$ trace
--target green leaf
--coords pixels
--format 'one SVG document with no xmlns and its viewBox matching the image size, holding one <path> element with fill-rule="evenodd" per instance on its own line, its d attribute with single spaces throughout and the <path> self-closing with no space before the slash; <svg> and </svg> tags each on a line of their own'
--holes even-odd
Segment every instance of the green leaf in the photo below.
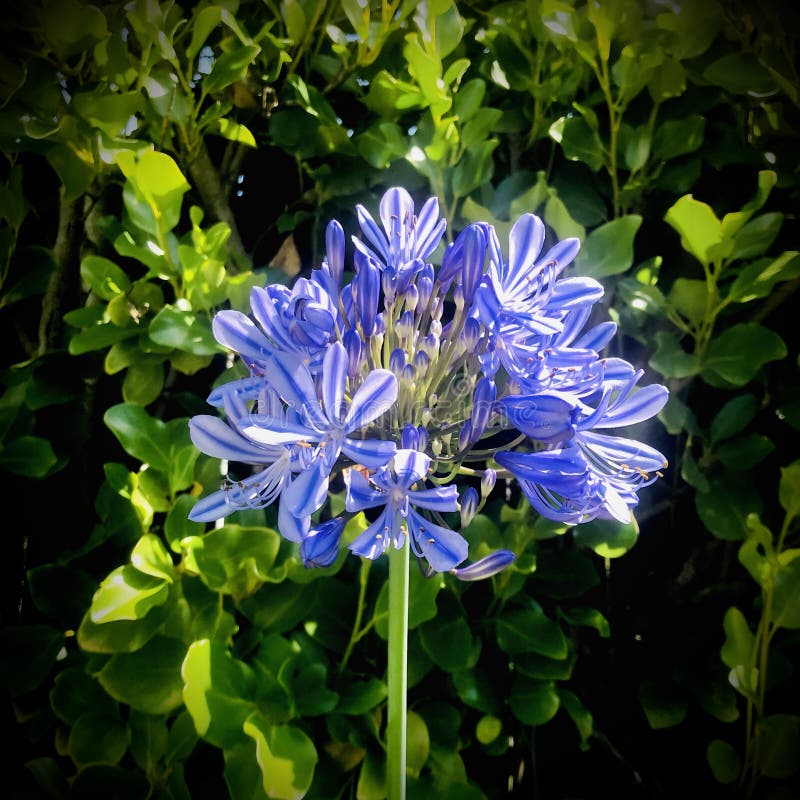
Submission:
<svg viewBox="0 0 800 800">
<path fill-rule="evenodd" d="M 27 693 L 37 688 L 47 676 L 64 644 L 64 635 L 50 626 L 39 624 L 17 626 L 0 630 L 0 648 L 4 654 L 0 662 L 0 684 L 7 693 L 13 697 Z"/>
<path fill-rule="evenodd" d="M 610 637 L 611 631 L 609 623 L 605 616 L 599 610 L 588 607 L 573 607 L 566 610 L 562 608 L 559 609 L 559 615 L 572 625 L 584 626 L 594 628 L 602 638 L 606 638 Z"/>
<path fill-rule="evenodd" d="M 598 227 L 589 234 L 576 259 L 576 272 L 587 277 L 603 278 L 625 272 L 633 263 L 633 244 L 635 236 L 642 222 L 642 216 L 634 214 L 621 217 Z"/>
<path fill-rule="evenodd" d="M 174 580 L 175 569 L 171 558 L 160 538 L 152 534 L 145 534 L 134 547 L 131 557 L 131 564 L 141 572 L 153 577 L 160 578 L 170 583 Z"/>
<path fill-rule="evenodd" d="M 544 724 L 554 717 L 560 706 L 560 697 L 552 682 L 544 682 L 532 680 L 521 675 L 514 680 L 509 697 L 509 704 L 515 717 L 526 724 L 535 726 Z"/>
<path fill-rule="evenodd" d="M 577 728 L 581 741 L 580 749 L 584 750 L 588 748 L 588 741 L 594 732 L 593 718 L 591 712 L 585 707 L 580 699 L 573 692 L 559 688 L 558 692 L 561 702 L 561 706 L 565 709 Z"/>
<path fill-rule="evenodd" d="M 230 141 L 247 146 L 255 148 L 257 144 L 253 133 L 244 125 L 228 118 L 214 119 L 209 125 L 207 129 L 210 133 L 214 133 Z"/>
<path fill-rule="evenodd" d="M 184 681 L 183 696 L 184 702 L 194 721 L 198 734 L 210 743 L 220 747 L 231 747 L 242 739 L 244 722 L 255 709 L 253 699 L 256 686 L 256 678 L 251 668 L 231 655 L 222 643 L 206 639 L 194 642 L 188 649 L 181 672 Z"/>
<path fill-rule="evenodd" d="M 137 360 L 130 365 L 124 377 L 122 391 L 124 402 L 144 407 L 153 402 L 160 396 L 164 386 L 164 367 L 162 357 L 147 357 L 137 353 Z"/>
<path fill-rule="evenodd" d="M 21 476 L 31 478 L 44 478 L 56 464 L 58 460 L 49 441 L 40 437 L 27 435 L 18 437 L 7 442 L 0 451 L 0 468 Z"/>
<path fill-rule="evenodd" d="M 246 527 L 228 524 L 201 537 L 193 537 L 183 543 L 184 547 L 191 550 L 191 556 L 201 579 L 213 591 L 231 594 L 238 598 L 249 596 L 259 589 L 263 583 L 269 579 L 269 572 L 276 559 L 280 545 L 280 537 L 275 531 L 264 527 Z"/>
<path fill-rule="evenodd" d="M 70 756 L 78 766 L 89 764 L 118 764 L 127 750 L 129 734 L 126 726 L 117 718 L 94 712 L 87 712 L 80 717 L 71 728 L 68 744 Z"/>
<path fill-rule="evenodd" d="M 523 653 L 514 658 L 515 671 L 520 674 L 531 678 L 543 680 L 567 680 L 571 677 L 576 660 L 574 654 L 570 654 L 565 660 L 552 659 L 535 653 Z"/>
<path fill-rule="evenodd" d="M 203 78 L 201 85 L 203 91 L 207 94 L 215 94 L 235 82 L 244 78 L 255 58 L 262 49 L 256 45 L 246 45 L 221 55 L 215 59 L 211 72 Z"/>
<path fill-rule="evenodd" d="M 783 213 L 773 212 L 763 214 L 747 222 L 735 235 L 733 239 L 733 249 L 731 255 L 731 259 L 749 259 L 763 255 L 772 244 L 780 231 L 784 217 Z"/>
<path fill-rule="evenodd" d="M 168 742 L 168 731 L 165 718 L 141 713 L 134 710 L 129 717 L 129 724 L 131 736 L 130 751 L 137 765 L 147 774 L 152 774 L 158 769 L 159 763 L 165 754 Z"/>
<path fill-rule="evenodd" d="M 708 204 L 695 200 L 690 193 L 682 197 L 668 210 L 663 219 L 680 234 L 682 247 L 696 257 L 702 264 L 707 265 L 711 262 L 710 250 L 723 242 L 721 222 Z"/>
<path fill-rule="evenodd" d="M 373 677 L 362 677 L 348 676 L 347 681 L 343 680 L 337 687 L 340 698 L 336 709 L 337 713 L 359 715 L 371 710 L 381 703 L 387 696 L 387 687 L 384 682 Z"/>
<path fill-rule="evenodd" d="M 278 634 L 289 630 L 306 617 L 316 602 L 317 584 L 299 584 L 288 581 L 266 584 L 254 594 L 241 601 L 241 611 L 258 627 Z"/>
<path fill-rule="evenodd" d="M 686 717 L 688 706 L 687 699 L 670 684 L 657 683 L 653 681 L 645 681 L 640 685 L 639 694 L 639 700 L 651 728 L 655 730 L 672 727 L 681 723 Z"/>
<path fill-rule="evenodd" d="M 114 655 L 98 674 L 98 679 L 109 695 L 141 712 L 154 715 L 167 714 L 182 704 L 183 682 L 181 676 L 181 666 L 186 653 L 185 643 L 175 639 L 157 636 L 135 652 Z"/>
<path fill-rule="evenodd" d="M 800 768 L 800 716 L 782 713 L 769 715 L 758 722 L 758 732 L 763 754 L 760 763 L 762 774 L 768 778 L 775 779 L 784 779 L 794 776 Z"/>
<path fill-rule="evenodd" d="M 703 72 L 703 77 L 711 83 L 720 86 L 733 94 L 746 94 L 763 95 L 775 91 L 776 85 L 771 75 L 755 56 L 750 53 L 738 52 L 733 52 L 725 55 L 711 63 Z"/>
<path fill-rule="evenodd" d="M 132 620 L 123 620 L 98 624 L 92 622 L 89 612 L 85 614 L 77 633 L 78 643 L 82 650 L 91 653 L 105 653 L 134 652 L 145 644 L 163 627 L 170 604 L 165 603 L 152 608 L 142 619 Z"/>
<path fill-rule="evenodd" d="M 668 297 L 670 304 L 688 320 L 696 325 L 706 319 L 710 309 L 708 288 L 706 282 L 701 280 L 678 278 L 671 287 Z"/>
<path fill-rule="evenodd" d="M 138 620 L 146 616 L 151 609 L 166 602 L 169 592 L 168 581 L 148 575 L 128 565 L 117 568 L 104 579 L 95 593 L 88 613 L 92 623 L 97 624 L 125 620 Z"/>
<path fill-rule="evenodd" d="M 547 617 L 536 601 L 530 600 L 528 608 L 508 610 L 497 622 L 497 641 L 501 649 L 510 655 L 527 652 L 535 652 L 557 660 L 567 657 L 567 641 L 559 624 Z"/>
<path fill-rule="evenodd" d="M 91 255 L 83 258 L 80 265 L 81 278 L 87 283 L 89 287 L 100 299 L 108 301 L 120 293 L 125 291 L 130 285 L 130 280 L 120 267 L 108 259 L 99 256 Z"/>
<path fill-rule="evenodd" d="M 548 196 L 544 210 L 544 218 L 546 222 L 555 232 L 559 239 L 574 237 L 582 240 L 585 236 L 585 229 L 572 216 L 564 203 L 555 190 L 551 188 L 548 192 Z"/>
<path fill-rule="evenodd" d="M 795 517 L 800 511 L 800 461 L 796 461 L 786 467 L 781 468 L 781 475 L 779 487 L 779 500 L 782 507 L 787 513 L 787 516 L 791 519 Z"/>
<path fill-rule="evenodd" d="M 177 553 L 182 553 L 181 543 L 183 539 L 194 536 L 201 536 L 206 524 L 192 521 L 187 517 L 197 500 L 189 494 L 181 494 L 170 508 L 164 523 L 164 534 L 172 550 Z"/>
<path fill-rule="evenodd" d="M 303 731 L 296 727 L 284 725 L 272 725 L 260 714 L 256 712 L 250 715 L 244 723 L 244 732 L 255 741 L 257 760 L 262 773 L 263 788 L 268 797 L 278 800 L 298 800 L 306 795 L 311 785 L 318 756 L 313 743 Z"/>
<path fill-rule="evenodd" d="M 124 403 L 112 406 L 105 412 L 103 419 L 105 423 L 117 438 L 125 450 L 132 456 L 162 472 L 169 473 L 171 464 L 171 457 L 168 428 L 165 423 L 148 415 L 144 409 L 137 405 Z"/>
<path fill-rule="evenodd" d="M 454 672 L 469 668 L 474 665 L 479 653 L 479 642 L 473 638 L 469 625 L 461 616 L 448 619 L 441 613 L 419 627 L 420 639 L 424 649 L 438 667 L 448 672 Z"/>
<path fill-rule="evenodd" d="M 728 298 L 733 301 L 743 303 L 768 296 L 778 282 L 794 280 L 800 276 L 800 254 L 796 251 L 786 251 L 775 259 L 765 258 L 744 266 L 738 274 L 730 288 Z"/>
<path fill-rule="evenodd" d="M 753 394 L 744 394 L 727 401 L 713 419 L 710 428 L 710 442 L 714 444 L 727 439 L 745 429 L 755 416 L 758 410 L 758 402 Z"/>
<path fill-rule="evenodd" d="M 72 780 L 70 786 L 69 797 L 78 800 L 91 800 L 95 798 L 113 798 L 117 800 L 140 800 L 147 797 L 152 788 L 146 777 L 138 771 L 126 769 L 106 763 L 91 763 L 82 768 Z"/>
<path fill-rule="evenodd" d="M 69 342 L 68 349 L 69 353 L 74 356 L 103 349 L 138 335 L 139 331 L 134 328 L 122 328 L 110 322 L 94 325 L 72 335 Z"/>
<path fill-rule="evenodd" d="M 635 520 L 625 524 L 612 520 L 595 519 L 589 522 L 578 525 L 573 529 L 575 542 L 578 546 L 588 547 L 603 558 L 615 558 L 625 554 L 634 546 L 638 538 L 639 530 Z"/>
<path fill-rule="evenodd" d="M 729 469 L 738 470 L 748 470 L 757 465 L 775 449 L 773 442 L 767 437 L 760 434 L 752 433 L 727 440 L 714 449 L 714 456 Z"/>
<path fill-rule="evenodd" d="M 786 345 L 778 335 L 769 329 L 757 324 L 745 323 L 733 326 L 724 331 L 720 336 L 712 340 L 707 350 L 701 374 L 706 381 L 712 385 L 718 385 L 718 377 L 736 386 L 743 386 L 753 379 L 763 365 L 772 361 L 784 358 L 787 353 Z"/>
<path fill-rule="evenodd" d="M 747 534 L 747 518 L 750 513 L 759 513 L 761 509 L 761 500 L 751 481 L 745 476 L 729 473 L 721 477 L 712 479 L 706 493 L 698 493 L 695 497 L 696 508 L 705 527 L 717 538 L 729 541 L 743 540 Z"/>
<path fill-rule="evenodd" d="M 715 779 L 722 784 L 732 784 L 738 776 L 741 765 L 738 753 L 734 747 L 724 740 L 715 739 L 710 742 L 706 751 L 706 757 Z"/>
<path fill-rule="evenodd" d="M 430 738 L 427 726 L 423 718 L 410 709 L 407 714 L 407 724 L 406 731 L 407 745 L 406 768 L 411 776 L 418 778 L 428 758 L 430 751 Z"/>
<path fill-rule="evenodd" d="M 705 117 L 694 115 L 678 120 L 667 120 L 661 123 L 656 127 L 653 139 L 653 154 L 655 158 L 665 161 L 697 150 L 703 142 L 705 126 Z"/>
<path fill-rule="evenodd" d="M 62 670 L 55 676 L 53 689 L 49 693 L 50 704 L 56 716 L 68 725 L 73 725 L 83 713 L 90 711 L 113 717 L 117 715 L 117 704 L 103 689 L 96 679 L 88 675 L 83 667 L 74 667 Z"/>
<path fill-rule="evenodd" d="M 485 715 L 481 717 L 476 726 L 475 732 L 476 738 L 481 744 L 486 745 L 490 744 L 495 741 L 502 731 L 503 727 L 502 721 L 497 717 L 490 715 Z"/>
<path fill-rule="evenodd" d="M 561 117 L 552 124 L 549 130 L 549 136 L 561 145 L 568 160 L 583 161 L 593 172 L 599 170 L 605 162 L 606 157 L 603 145 L 596 131 L 591 128 L 582 117 Z"/>
<path fill-rule="evenodd" d="M 148 335 L 154 342 L 165 347 L 173 348 L 198 355 L 214 355 L 221 352 L 221 348 L 214 338 L 210 322 L 207 316 L 195 313 L 187 309 L 168 305 L 161 309 L 151 322 L 148 331 Z"/>
<path fill-rule="evenodd" d="M 492 155 L 498 144 L 497 138 L 475 143 L 468 147 L 452 173 L 452 189 L 455 197 L 460 198 L 465 197 L 480 186 L 490 181 L 494 169 Z"/>
<path fill-rule="evenodd" d="M 772 619 L 775 625 L 792 630 L 800 630 L 800 551 L 792 551 L 788 550 L 783 552 L 779 558 L 780 565 L 775 574 L 774 593 L 772 611 Z"/>
<path fill-rule="evenodd" d="M 745 694 L 751 693 L 755 690 L 757 675 L 751 675 L 751 666 L 754 662 L 753 653 L 755 638 L 744 616 L 738 608 L 732 607 L 727 610 L 723 619 L 723 626 L 725 634 L 725 640 L 720 651 L 722 660 L 732 671 L 732 675 L 736 674 L 736 683 L 732 682 L 735 688 Z"/>
<path fill-rule="evenodd" d="M 656 348 L 649 362 L 650 366 L 668 378 L 680 378 L 687 377 L 699 373 L 699 364 L 696 355 L 685 352 L 676 336 L 666 331 L 657 331 L 654 337 Z"/>
</svg>

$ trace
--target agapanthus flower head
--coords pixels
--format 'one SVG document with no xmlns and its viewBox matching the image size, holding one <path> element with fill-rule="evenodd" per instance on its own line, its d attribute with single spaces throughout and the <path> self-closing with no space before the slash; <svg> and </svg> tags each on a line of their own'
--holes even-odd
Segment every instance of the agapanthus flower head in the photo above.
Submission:
<svg viewBox="0 0 800 800">
<path fill-rule="evenodd" d="M 390 188 L 378 202 L 380 223 L 360 204 L 356 208 L 360 229 L 348 264 L 345 231 L 335 219 L 327 225 L 323 263 L 289 287 L 276 284 L 252 290 L 250 315 L 234 310 L 219 311 L 212 327 L 219 342 L 240 356 L 250 376 L 219 385 L 208 400 L 226 416 L 199 415 L 189 422 L 192 440 L 206 454 L 250 470 L 198 501 L 190 515 L 197 521 L 213 521 L 241 509 L 277 504 L 280 533 L 297 544 L 306 567 L 326 566 L 334 562 L 346 522 L 361 511 L 368 515 L 366 527 L 349 545 L 350 552 L 373 560 L 391 548 L 409 546 L 426 573 L 447 571 L 465 582 L 491 576 L 513 563 L 514 553 L 502 548 L 469 565 L 467 540 L 453 527 L 466 527 L 494 492 L 498 478 L 515 479 L 531 505 L 543 516 L 574 525 L 600 516 L 626 522 L 639 501 L 638 491 L 658 478 L 667 462 L 652 446 L 608 431 L 635 425 L 657 414 L 668 399 L 663 385 L 637 386 L 643 375 L 625 360 L 601 355 L 617 330 L 610 320 L 586 328 L 604 288 L 595 280 L 567 273 L 580 245 L 576 238 L 545 245 L 548 229 L 535 214 L 523 214 L 512 226 L 506 254 L 491 224 L 480 222 L 467 225 L 443 251 L 440 267 L 431 262 L 446 229 L 435 197 L 418 207 L 405 188 Z M 347 493 L 344 513 L 331 519 L 325 510 L 331 481 L 342 475 Z"/>
</svg>

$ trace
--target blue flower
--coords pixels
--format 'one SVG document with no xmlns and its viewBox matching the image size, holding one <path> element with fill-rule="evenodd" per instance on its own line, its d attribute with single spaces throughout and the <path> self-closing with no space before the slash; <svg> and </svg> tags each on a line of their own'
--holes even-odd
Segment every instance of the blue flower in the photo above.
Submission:
<svg viewBox="0 0 800 800">
<path fill-rule="evenodd" d="M 344 518 L 338 517 L 321 524 L 308 532 L 302 540 L 300 546 L 300 554 L 305 568 L 320 568 L 329 566 L 335 561 L 339 551 L 339 542 L 345 525 Z"/>
<path fill-rule="evenodd" d="M 343 345 L 335 341 L 326 351 L 319 381 L 321 405 L 317 397 L 317 387 L 308 366 L 287 354 L 276 354 L 271 361 L 268 376 L 271 385 L 295 414 L 294 421 L 268 414 L 252 414 L 241 423 L 241 431 L 251 440 L 265 445 L 294 444 L 308 449 L 307 466 L 284 492 L 281 503 L 296 517 L 305 517 L 320 508 L 327 496 L 329 475 L 340 454 L 344 454 L 355 463 L 374 468 L 387 463 L 395 453 L 396 443 L 380 439 L 358 439 L 351 436 L 380 417 L 393 406 L 397 398 L 397 380 L 389 370 L 377 369 L 370 372 L 353 395 L 349 405 L 344 401 L 347 385 L 348 355 Z"/>
<path fill-rule="evenodd" d="M 383 510 L 378 517 L 350 546 L 352 553 L 374 560 L 392 544 L 398 549 L 402 547 L 406 536 L 410 535 L 412 551 L 419 557 L 424 558 L 435 572 L 443 572 L 453 569 L 467 557 L 468 546 L 466 540 L 458 533 L 425 519 L 415 508 L 420 508 L 439 513 L 458 510 L 457 488 L 453 485 L 430 489 L 412 489 L 415 484 L 424 481 L 432 460 L 426 455 L 415 450 L 398 450 L 392 462 L 393 469 L 384 466 L 368 479 L 356 470 L 347 471 L 345 480 L 347 487 L 346 510 L 353 512 L 383 506 Z"/>
</svg>

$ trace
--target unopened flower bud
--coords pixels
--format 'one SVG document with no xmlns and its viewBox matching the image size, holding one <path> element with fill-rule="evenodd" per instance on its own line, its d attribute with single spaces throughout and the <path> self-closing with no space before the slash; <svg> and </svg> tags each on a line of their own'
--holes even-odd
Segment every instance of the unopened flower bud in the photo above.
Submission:
<svg viewBox="0 0 800 800">
<path fill-rule="evenodd" d="M 414 365 L 418 375 L 424 378 L 430 364 L 430 359 L 424 351 L 419 351 L 414 357 Z"/>
<path fill-rule="evenodd" d="M 402 339 L 407 339 L 412 334 L 414 327 L 414 314 L 412 311 L 406 310 L 400 316 L 396 324 L 395 329 L 398 336 Z"/>
<path fill-rule="evenodd" d="M 384 295 L 385 305 L 388 309 L 394 305 L 396 297 L 396 284 L 389 272 L 385 271 L 381 274 L 381 283 Z"/>
<path fill-rule="evenodd" d="M 484 470 L 481 480 L 481 495 L 484 499 L 491 493 L 494 488 L 496 481 L 496 472 L 494 469 L 488 468 Z"/>
<path fill-rule="evenodd" d="M 341 283 L 344 269 L 345 243 L 345 237 L 343 229 L 340 223 L 335 220 L 331 220 L 328 224 L 326 230 L 326 261 L 328 266 L 328 270 L 338 287 Z"/>
<path fill-rule="evenodd" d="M 401 448 L 404 449 L 419 450 L 420 437 L 418 428 L 411 424 L 405 424 L 401 433 Z"/>
<path fill-rule="evenodd" d="M 460 580 L 465 581 L 472 581 L 479 580 L 494 576 L 510 565 L 517 558 L 513 552 L 506 550 L 496 550 L 483 558 L 465 567 L 457 568 L 450 571 Z"/>
<path fill-rule="evenodd" d="M 406 290 L 404 295 L 405 301 L 405 309 L 414 312 L 417 307 L 419 299 L 419 291 L 415 285 L 411 283 Z"/>
<path fill-rule="evenodd" d="M 389 368 L 395 375 L 399 376 L 406 364 L 406 354 L 404 350 L 400 348 L 396 348 L 391 352 L 389 362 Z"/>
<path fill-rule="evenodd" d="M 454 302 L 457 310 L 460 311 L 463 309 L 465 303 L 464 292 L 462 285 L 457 285 L 454 290 L 453 295 Z"/>
<path fill-rule="evenodd" d="M 434 456 L 438 457 L 441 453 L 443 448 L 442 441 L 438 438 L 431 441 L 431 449 L 434 455 Z"/>
<path fill-rule="evenodd" d="M 423 453 L 427 447 L 428 443 L 428 431 L 424 426 L 420 425 L 417 429 L 419 433 L 419 442 L 418 449 Z"/>
<path fill-rule="evenodd" d="M 466 420 L 459 433 L 458 446 L 459 451 L 463 451 L 469 447 L 471 443 L 472 433 L 472 426 L 470 420 Z"/>
<path fill-rule="evenodd" d="M 423 275 L 418 278 L 417 284 L 418 290 L 418 304 L 424 309 L 427 305 L 431 297 L 433 286 L 433 279 Z"/>
<path fill-rule="evenodd" d="M 471 353 L 475 353 L 480 340 L 480 323 L 476 318 L 470 317 L 465 321 L 463 330 L 461 336 L 464 344 L 465 350 Z"/>
<path fill-rule="evenodd" d="M 336 559 L 339 549 L 339 543 L 345 524 L 343 518 L 337 517 L 326 522 L 311 530 L 303 539 L 300 546 L 300 553 L 305 568 L 320 568 L 330 566 Z"/>
<path fill-rule="evenodd" d="M 469 487 L 463 492 L 460 503 L 460 516 L 462 528 L 466 528 L 470 523 L 475 515 L 480 501 L 477 491 L 473 487 Z"/>
<path fill-rule="evenodd" d="M 416 372 L 412 364 L 406 364 L 403 368 L 400 375 L 400 379 L 409 383 L 413 382 L 416 376 Z"/>
<path fill-rule="evenodd" d="M 348 377 L 352 380 L 359 373 L 363 357 L 363 346 L 361 338 L 357 331 L 351 329 L 345 332 L 343 336 L 343 343 L 347 351 L 348 357 Z"/>
</svg>

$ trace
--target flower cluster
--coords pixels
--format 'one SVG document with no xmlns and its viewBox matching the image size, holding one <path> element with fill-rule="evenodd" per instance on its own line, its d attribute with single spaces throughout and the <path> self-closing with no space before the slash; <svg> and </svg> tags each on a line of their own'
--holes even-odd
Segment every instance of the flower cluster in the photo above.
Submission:
<svg viewBox="0 0 800 800">
<path fill-rule="evenodd" d="M 578 239 L 564 239 L 542 253 L 546 231 L 540 218 L 524 213 L 512 227 L 506 256 L 491 224 L 471 223 L 448 245 L 441 244 L 445 228 L 436 197 L 427 200 L 416 215 L 412 198 L 403 188 L 392 188 L 382 196 L 379 225 L 363 206 L 356 206 L 362 237 L 353 237 L 352 273 L 345 271 L 348 250 L 342 225 L 332 220 L 326 230 L 326 255 L 319 268 L 289 288 L 279 284 L 252 289 L 250 316 L 234 310 L 219 311 L 212 325 L 217 341 L 240 356 L 250 375 L 215 388 L 208 400 L 226 416 L 198 415 L 189 422 L 193 442 L 205 454 L 254 467 L 248 478 L 230 481 L 196 503 L 189 516 L 196 521 L 213 521 L 244 508 L 261 508 L 277 501 L 280 534 L 299 545 L 305 566 L 327 566 L 335 560 L 347 516 L 368 508 L 378 516 L 349 546 L 352 552 L 371 559 L 407 540 L 428 571 L 450 571 L 466 581 L 493 574 L 514 560 L 510 551 L 498 551 L 466 567 L 467 541 L 446 524 L 443 513 L 458 511 L 465 526 L 489 497 L 498 475 L 515 479 L 532 506 L 547 518 L 573 525 L 598 517 L 628 522 L 640 488 L 654 482 L 667 462 L 649 445 L 606 432 L 653 417 L 665 404 L 668 390 L 660 385 L 636 387 L 643 373 L 626 361 L 599 355 L 617 331 L 612 321 L 585 327 L 604 288 L 594 279 L 563 275 L 579 250 Z M 347 492 L 345 514 L 319 523 L 332 478 L 342 473 Z M 480 478 L 481 493 L 469 486 L 459 495 L 454 480 L 461 474 Z M 438 271 L 429 260 L 439 248 L 443 253 Z"/>
</svg>

